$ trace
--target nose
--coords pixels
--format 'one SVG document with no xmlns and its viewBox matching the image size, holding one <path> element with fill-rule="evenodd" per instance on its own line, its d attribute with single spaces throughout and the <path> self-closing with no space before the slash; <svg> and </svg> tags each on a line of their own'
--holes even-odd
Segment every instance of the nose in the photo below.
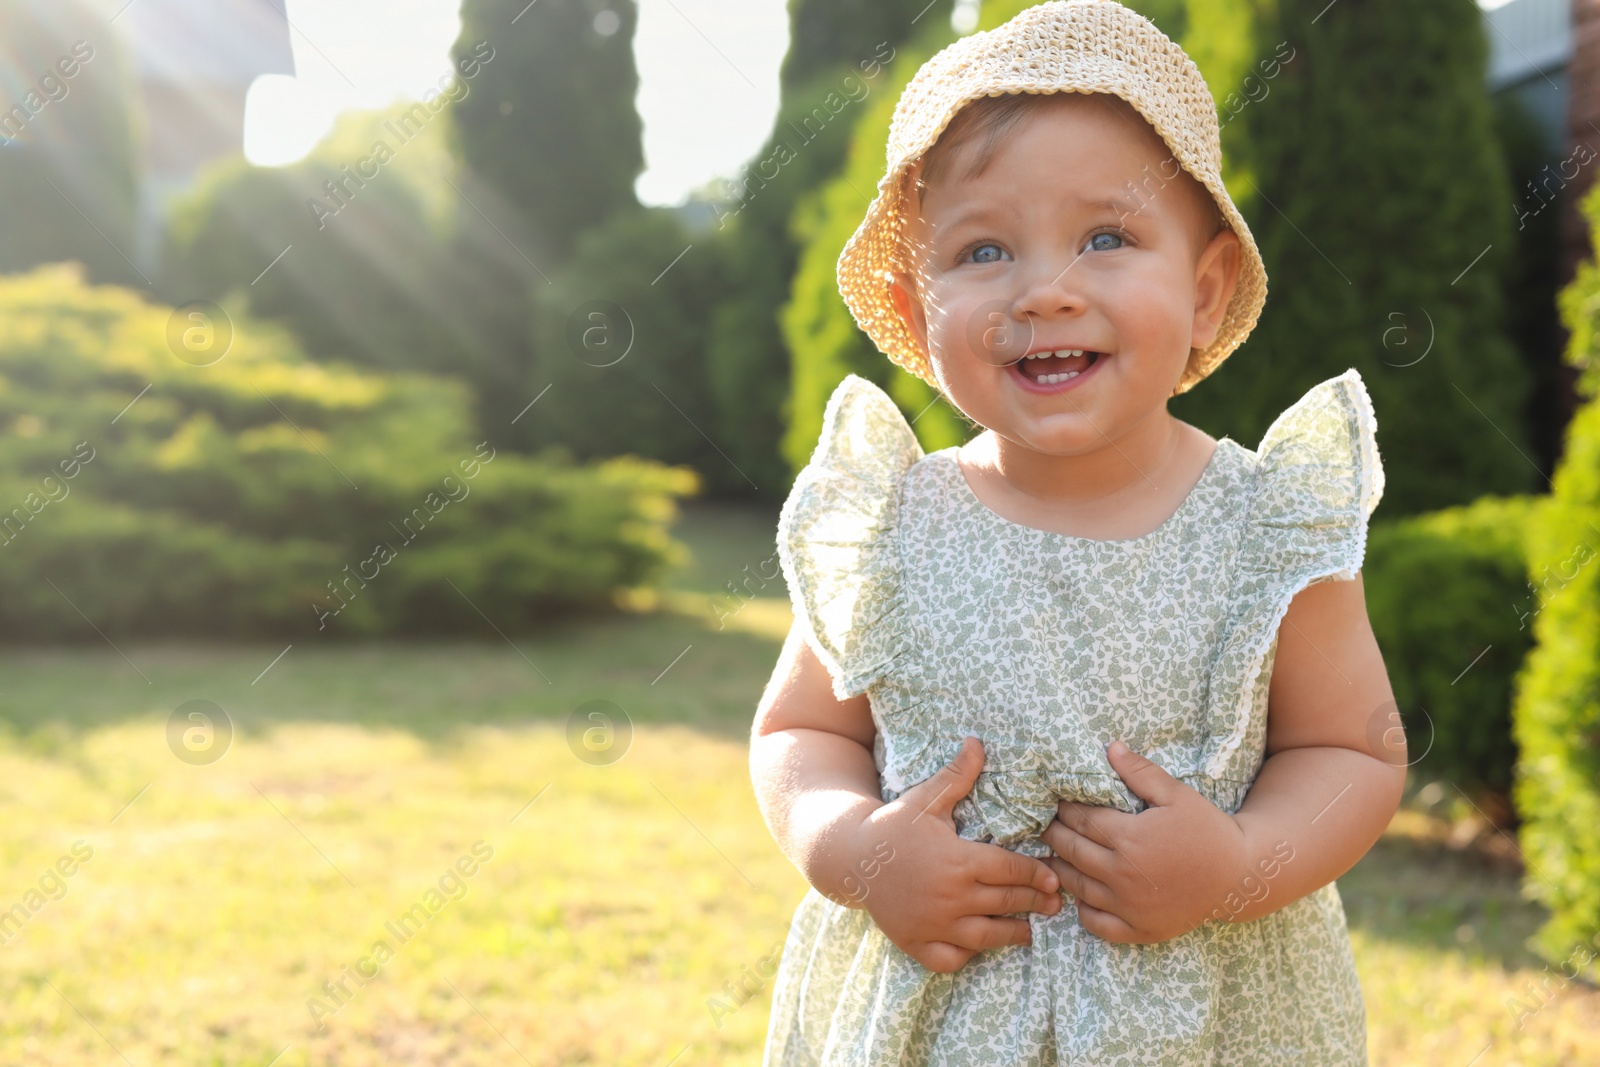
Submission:
<svg viewBox="0 0 1600 1067">
<path fill-rule="evenodd" d="M 1079 253 L 1062 256 L 1037 257 L 1021 280 L 1021 286 L 1015 306 L 1017 317 L 1051 318 L 1081 313 L 1088 304 L 1082 284 L 1085 280 L 1085 273 L 1081 267 Z"/>
</svg>

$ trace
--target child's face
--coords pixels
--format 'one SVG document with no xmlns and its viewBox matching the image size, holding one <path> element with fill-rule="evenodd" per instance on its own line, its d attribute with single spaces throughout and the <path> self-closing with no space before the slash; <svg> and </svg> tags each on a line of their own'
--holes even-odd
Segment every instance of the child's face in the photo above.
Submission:
<svg viewBox="0 0 1600 1067">
<path fill-rule="evenodd" d="M 965 177 L 966 144 L 921 198 L 921 217 L 907 221 L 917 250 L 917 279 L 897 274 L 893 294 L 901 315 L 925 349 L 946 395 L 970 418 L 1015 443 L 1050 454 L 1078 454 L 1101 448 L 1165 408 L 1193 348 L 1205 348 L 1215 337 L 1238 277 L 1238 240 L 1229 227 L 1204 238 L 1196 191 L 1153 129 L 1069 93 L 1029 113 L 1002 143 L 981 175 Z M 1082 355 L 1018 360 L 1025 353 L 1083 349 Z"/>
</svg>

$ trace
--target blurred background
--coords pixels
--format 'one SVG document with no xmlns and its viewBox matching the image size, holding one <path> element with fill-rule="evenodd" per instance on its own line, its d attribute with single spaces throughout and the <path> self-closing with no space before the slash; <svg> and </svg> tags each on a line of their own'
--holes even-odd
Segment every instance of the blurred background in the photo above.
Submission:
<svg viewBox="0 0 1600 1067">
<path fill-rule="evenodd" d="M 791 618 L 772 543 L 778 506 L 816 439 L 828 394 L 850 372 L 888 389 L 930 450 L 965 441 L 970 428 L 924 384 L 879 356 L 838 298 L 833 265 L 875 191 L 896 96 L 922 62 L 959 36 L 1009 20 L 1026 0 L 86 0 L 0 1 L 0 822 L 0 1064 L 759 1064 L 776 958 L 805 884 L 769 838 L 747 783 L 749 721 Z M 1340 881 L 1364 985 L 1374 1065 L 1600 1063 L 1600 566 L 1600 442 L 1596 161 L 1600 156 L 1600 1 L 1133 0 L 1200 65 L 1219 107 L 1227 183 L 1263 250 L 1272 294 L 1251 340 L 1174 413 L 1248 445 L 1306 388 L 1353 365 L 1373 394 L 1389 485 L 1374 520 L 1363 575 L 1414 758 L 1406 804 L 1376 848 Z"/>
</svg>

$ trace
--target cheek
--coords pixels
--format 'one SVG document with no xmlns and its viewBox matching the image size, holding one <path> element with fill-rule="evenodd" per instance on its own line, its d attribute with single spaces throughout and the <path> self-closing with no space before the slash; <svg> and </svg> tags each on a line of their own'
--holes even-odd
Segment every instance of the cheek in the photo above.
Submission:
<svg viewBox="0 0 1600 1067">
<path fill-rule="evenodd" d="M 1125 347 L 1139 351 L 1144 357 L 1163 360 L 1169 357 L 1181 363 L 1188 358 L 1194 316 L 1192 279 L 1177 276 L 1147 278 L 1106 299 L 1100 306 L 1112 321 L 1117 334 Z"/>
<path fill-rule="evenodd" d="M 929 293 L 930 299 L 924 306 L 928 343 L 934 354 L 948 357 L 959 355 L 965 347 L 960 324 L 968 310 L 963 301 L 947 292 L 934 291 Z"/>
<path fill-rule="evenodd" d="M 1004 422 L 1002 398 L 1005 386 L 1002 377 L 1007 371 L 982 364 L 966 355 L 936 351 L 932 361 L 934 375 L 946 400 L 967 417 L 984 427 L 991 427 Z"/>
<path fill-rule="evenodd" d="M 1009 361 L 1004 354 L 1014 350 L 1023 339 L 1018 332 L 1024 328 L 1011 317 L 1011 301 L 996 299 L 994 295 L 973 289 L 959 290 L 954 287 L 931 292 L 925 311 L 928 343 L 933 356 L 955 361 L 991 364 Z M 1026 344 L 1018 351 L 1026 351 Z"/>
</svg>

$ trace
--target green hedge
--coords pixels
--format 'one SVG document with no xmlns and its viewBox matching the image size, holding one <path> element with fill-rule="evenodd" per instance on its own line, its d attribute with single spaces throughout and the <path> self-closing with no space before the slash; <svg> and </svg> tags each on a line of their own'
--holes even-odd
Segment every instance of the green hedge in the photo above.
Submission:
<svg viewBox="0 0 1600 1067">
<path fill-rule="evenodd" d="M 1456 784 L 1471 793 L 1509 794 L 1515 757 L 1510 722 L 1514 677 L 1531 645 L 1532 604 L 1527 579 L 1525 531 L 1542 497 L 1485 497 L 1471 504 L 1372 526 L 1363 574 L 1369 612 L 1406 726 L 1414 773 Z"/>
<path fill-rule="evenodd" d="M 526 417 L 528 439 L 537 447 L 563 446 L 582 459 L 632 453 L 696 468 L 712 489 L 751 488 L 744 480 L 740 454 L 719 451 L 715 426 L 715 402 L 706 366 L 707 300 L 726 286 L 726 275 L 716 254 L 687 232 L 671 208 L 640 208 L 619 213 L 581 235 L 577 248 L 548 283 L 537 282 L 531 287 L 533 348 L 536 353 L 528 396 L 550 391 Z"/>
<path fill-rule="evenodd" d="M 1570 333 L 1568 360 L 1581 369 L 1580 390 L 1587 399 L 1567 428 L 1565 454 L 1554 476 L 1551 502 L 1529 531 L 1530 570 L 1540 597 L 1533 627 L 1536 644 L 1519 679 L 1519 697 L 1514 709 L 1514 732 L 1521 751 L 1513 796 L 1524 821 L 1520 843 L 1528 861 L 1527 890 L 1550 908 L 1552 916 L 1536 937 L 1540 948 L 1554 960 L 1581 943 L 1599 944 L 1600 918 L 1600 577 L 1600 437 L 1600 268 L 1591 257 L 1560 296 L 1562 319 Z M 1600 195 L 1588 194 L 1580 204 L 1593 233 L 1600 234 Z"/>
<path fill-rule="evenodd" d="M 1527 889 L 1550 908 L 1553 916 L 1537 937 L 1542 948 L 1553 959 L 1600 932 L 1600 586 L 1595 558 L 1600 550 L 1600 408 L 1591 399 L 1569 424 L 1566 455 L 1555 476 L 1552 502 L 1530 531 L 1530 563 L 1540 595 L 1533 626 L 1536 645 L 1519 680 L 1519 696 L 1513 712 L 1515 737 L 1521 752 L 1513 798 L 1522 817 L 1521 846 L 1528 860 Z M 1579 282 L 1594 285 L 1592 268 Z"/>
<path fill-rule="evenodd" d="M 108 636 L 491 633 L 484 615 L 504 629 L 530 627 L 553 611 L 607 602 L 616 590 L 651 583 L 682 551 L 666 534 L 676 498 L 694 490 L 693 473 L 627 457 L 580 468 L 555 455 L 519 457 L 471 432 L 467 390 L 461 383 L 419 375 L 381 376 L 308 360 L 287 333 L 261 322 L 236 321 L 229 348 L 177 359 L 168 331 L 203 327 L 121 288 L 85 286 L 73 268 L 59 266 L 0 281 L 0 523 L 0 637 L 98 640 L 96 629 Z"/>
</svg>

